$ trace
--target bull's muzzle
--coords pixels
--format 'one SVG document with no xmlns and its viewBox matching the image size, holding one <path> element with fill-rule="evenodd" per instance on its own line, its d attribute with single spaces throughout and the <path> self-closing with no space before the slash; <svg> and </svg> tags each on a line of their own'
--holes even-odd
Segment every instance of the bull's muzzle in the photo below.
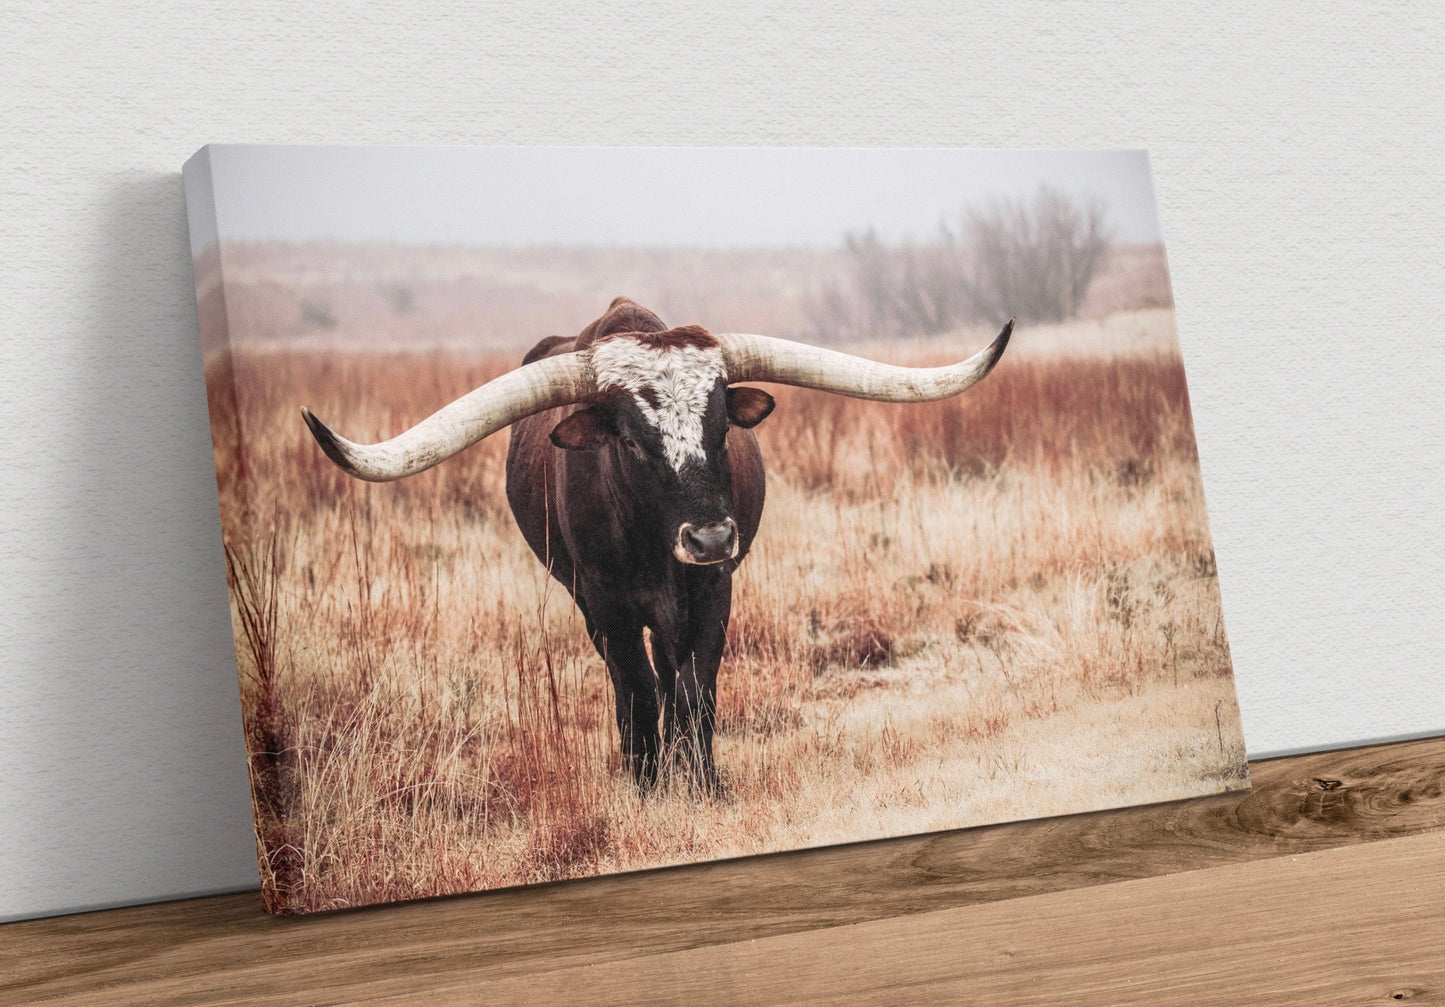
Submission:
<svg viewBox="0 0 1445 1007">
<path fill-rule="evenodd" d="M 735 521 L 729 517 L 722 522 L 704 525 L 684 523 L 680 526 L 673 552 L 679 562 L 695 565 L 709 565 L 723 562 L 736 557 L 739 547 L 737 528 Z"/>
</svg>

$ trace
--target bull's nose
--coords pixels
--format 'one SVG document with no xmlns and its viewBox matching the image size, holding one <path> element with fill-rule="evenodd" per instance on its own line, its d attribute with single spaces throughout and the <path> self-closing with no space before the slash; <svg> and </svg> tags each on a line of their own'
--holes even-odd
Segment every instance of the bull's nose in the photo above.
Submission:
<svg viewBox="0 0 1445 1007">
<path fill-rule="evenodd" d="M 722 562 L 734 557 L 737 551 L 737 528 L 733 519 L 727 518 L 723 522 L 705 525 L 684 524 L 679 528 L 677 557 L 684 562 L 702 565 Z"/>
</svg>

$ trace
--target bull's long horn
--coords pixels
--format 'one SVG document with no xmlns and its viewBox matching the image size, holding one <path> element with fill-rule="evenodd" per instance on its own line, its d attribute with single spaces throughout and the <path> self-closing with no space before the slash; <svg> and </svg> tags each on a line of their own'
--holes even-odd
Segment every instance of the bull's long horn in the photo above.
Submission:
<svg viewBox="0 0 1445 1007">
<path fill-rule="evenodd" d="M 307 425 L 328 457 L 351 476 L 370 481 L 389 481 L 418 473 L 447 459 L 476 442 L 524 418 L 547 409 L 583 400 L 596 392 L 596 381 L 591 365 L 582 354 L 574 352 L 538 360 L 507 373 L 473 390 L 392 439 L 371 445 L 357 444 L 335 433 L 303 406 L 302 413 Z"/>
<path fill-rule="evenodd" d="M 955 365 L 928 368 L 891 365 L 819 347 L 783 339 L 751 334 L 722 334 L 717 337 L 723 347 L 728 383 L 748 381 L 780 383 L 822 390 L 857 398 L 894 402 L 917 402 L 937 400 L 960 394 L 985 377 L 999 360 L 1010 338 L 1014 322 L 1012 318 L 988 347 Z"/>
</svg>

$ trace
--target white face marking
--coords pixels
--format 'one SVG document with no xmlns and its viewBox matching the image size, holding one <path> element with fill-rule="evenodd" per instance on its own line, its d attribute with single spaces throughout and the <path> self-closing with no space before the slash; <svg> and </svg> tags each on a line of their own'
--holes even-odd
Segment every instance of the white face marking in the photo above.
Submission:
<svg viewBox="0 0 1445 1007">
<path fill-rule="evenodd" d="M 721 349 L 690 346 L 667 348 L 647 346 L 635 339 L 615 337 L 597 344 L 591 351 L 591 361 L 601 390 L 623 390 L 631 394 L 640 412 L 661 434 L 665 456 L 675 471 L 679 471 L 687 460 L 704 460 L 703 421 L 710 394 L 726 372 Z M 656 408 L 638 394 L 645 388 L 653 389 L 658 404 Z"/>
</svg>

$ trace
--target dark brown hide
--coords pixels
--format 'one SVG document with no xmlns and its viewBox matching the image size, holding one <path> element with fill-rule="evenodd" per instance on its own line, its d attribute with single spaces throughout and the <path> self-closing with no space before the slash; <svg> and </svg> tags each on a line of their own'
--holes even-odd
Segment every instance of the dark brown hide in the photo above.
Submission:
<svg viewBox="0 0 1445 1007">
<path fill-rule="evenodd" d="M 717 673 L 730 614 L 732 574 L 748 553 L 762 517 L 766 477 L 758 444 L 751 430 L 730 424 L 726 432 L 728 485 L 721 506 L 737 525 L 738 549 L 735 558 L 708 567 L 678 563 L 653 525 L 653 502 L 629 492 L 633 461 L 625 450 L 612 445 L 596 450 L 563 450 L 551 437 L 562 421 L 581 409 L 608 407 L 606 401 L 571 405 L 526 418 L 512 426 L 507 462 L 507 496 L 516 521 L 532 551 L 571 595 L 586 621 L 587 631 L 612 676 L 623 754 L 642 788 L 655 784 L 667 751 L 686 764 L 706 787 L 715 781 L 711 750 Z M 578 349 L 624 334 L 654 346 L 717 346 L 712 336 L 698 326 L 668 330 L 656 315 L 622 297 L 576 338 L 549 337 L 527 354 L 525 362 Z M 567 446 L 591 446 L 591 418 L 585 439 L 568 425 L 559 435 Z M 750 400 L 749 415 L 761 421 L 760 404 Z M 651 633 L 651 659 L 644 643 L 644 629 Z"/>
</svg>

